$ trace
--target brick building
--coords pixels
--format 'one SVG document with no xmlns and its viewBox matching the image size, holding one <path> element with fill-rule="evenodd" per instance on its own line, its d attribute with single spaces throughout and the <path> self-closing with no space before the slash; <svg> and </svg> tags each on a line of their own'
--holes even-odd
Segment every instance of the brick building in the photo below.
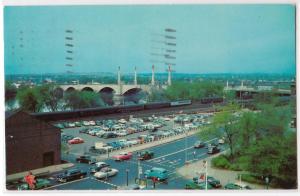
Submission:
<svg viewBox="0 0 300 196">
<path fill-rule="evenodd" d="M 6 158 L 6 173 L 7 175 L 39 168 L 44 167 L 51 165 L 60 164 L 61 160 L 61 151 L 60 130 L 52 125 L 46 122 L 37 119 L 33 116 L 28 113 L 19 110 L 14 112 L 5 113 Z"/>
</svg>

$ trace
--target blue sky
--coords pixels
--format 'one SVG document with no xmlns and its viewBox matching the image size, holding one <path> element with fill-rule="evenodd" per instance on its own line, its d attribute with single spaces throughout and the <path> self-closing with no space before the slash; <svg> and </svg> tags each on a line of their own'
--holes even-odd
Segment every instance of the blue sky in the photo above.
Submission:
<svg viewBox="0 0 300 196">
<path fill-rule="evenodd" d="M 115 72 L 120 65 L 122 72 L 131 73 L 136 65 L 138 72 L 151 72 L 152 60 L 161 61 L 161 57 L 151 56 L 151 53 L 161 53 L 162 50 L 153 48 L 167 47 L 153 41 L 164 41 L 163 36 L 153 34 L 164 34 L 164 28 L 173 28 L 177 30 L 174 34 L 177 38 L 175 71 L 179 73 L 281 73 L 295 74 L 295 7 L 291 5 L 191 5 L 113 6 L 47 6 L 5 7 L 4 12 L 5 67 L 5 74 L 20 73 L 61 73 L 71 70 L 75 72 Z M 65 67 L 66 61 L 65 29 L 72 29 L 74 41 L 73 68 Z M 166 65 L 159 63 L 155 63 L 157 72 L 165 72 Z"/>
</svg>

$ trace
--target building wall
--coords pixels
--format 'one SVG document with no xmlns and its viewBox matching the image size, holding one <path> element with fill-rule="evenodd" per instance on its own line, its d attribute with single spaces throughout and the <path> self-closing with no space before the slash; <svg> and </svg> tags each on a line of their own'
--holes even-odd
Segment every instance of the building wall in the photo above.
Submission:
<svg viewBox="0 0 300 196">
<path fill-rule="evenodd" d="M 26 171 L 43 167 L 45 167 L 44 162 L 43 154 L 47 152 L 54 152 L 53 160 L 53 164 L 60 164 L 61 159 L 60 154 L 60 130 L 55 127 L 44 122 L 36 119 L 28 114 L 23 112 L 19 112 L 7 119 L 5 124 L 6 130 L 6 170 L 7 174 L 11 174 Z"/>
</svg>

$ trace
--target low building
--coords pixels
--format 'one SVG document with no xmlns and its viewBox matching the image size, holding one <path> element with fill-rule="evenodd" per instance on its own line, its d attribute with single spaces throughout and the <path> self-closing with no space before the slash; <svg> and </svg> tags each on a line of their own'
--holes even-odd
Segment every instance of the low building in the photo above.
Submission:
<svg viewBox="0 0 300 196">
<path fill-rule="evenodd" d="M 60 129 L 59 129 L 48 123 L 38 119 L 28 113 L 19 110 L 14 112 L 5 112 L 5 119 L 6 153 L 6 173 L 7 175 L 25 171 L 31 170 L 61 163 L 61 138 Z"/>
</svg>

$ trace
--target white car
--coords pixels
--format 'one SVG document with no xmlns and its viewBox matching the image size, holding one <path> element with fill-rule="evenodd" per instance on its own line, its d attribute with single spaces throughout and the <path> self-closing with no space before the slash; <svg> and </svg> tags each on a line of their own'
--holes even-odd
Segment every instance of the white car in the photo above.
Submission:
<svg viewBox="0 0 300 196">
<path fill-rule="evenodd" d="M 89 125 L 94 126 L 96 125 L 95 121 L 89 121 Z"/>
<path fill-rule="evenodd" d="M 124 119 L 120 119 L 118 122 L 124 124 L 128 122 Z"/>
<path fill-rule="evenodd" d="M 135 145 L 139 143 L 139 140 L 133 139 L 131 140 L 127 140 L 127 144 L 130 145 Z"/>
<path fill-rule="evenodd" d="M 83 125 L 85 126 L 89 126 L 91 124 L 87 121 L 83 121 Z"/>
<path fill-rule="evenodd" d="M 100 179 L 101 179 L 117 175 L 118 171 L 119 170 L 111 168 L 107 167 L 104 167 L 106 168 L 102 168 L 98 173 L 97 171 L 94 175 L 95 178 Z"/>
<path fill-rule="evenodd" d="M 126 130 L 123 130 L 116 132 L 116 135 L 120 136 L 124 136 L 128 135 L 127 131 Z"/>
<path fill-rule="evenodd" d="M 100 137 L 106 133 L 106 132 L 102 130 L 102 131 L 97 132 L 96 135 L 96 136 Z"/>
</svg>

